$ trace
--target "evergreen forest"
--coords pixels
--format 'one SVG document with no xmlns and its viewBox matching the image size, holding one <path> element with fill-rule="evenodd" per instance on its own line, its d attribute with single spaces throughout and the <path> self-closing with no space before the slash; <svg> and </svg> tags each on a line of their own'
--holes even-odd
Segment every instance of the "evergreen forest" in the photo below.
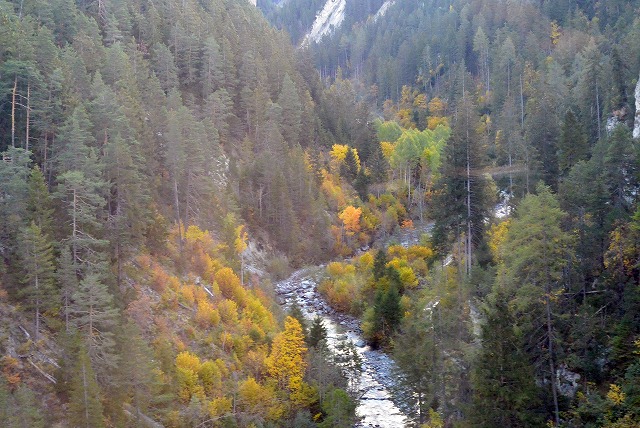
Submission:
<svg viewBox="0 0 640 428">
<path fill-rule="evenodd" d="M 640 426 L 640 0 L 269 0 L 107 0 L 0 0 L 0 425 L 5 427 L 290 428 L 407 427 L 430 428 L 504 427 L 631 428 Z M 333 23 L 323 37 L 307 39 L 311 28 L 324 19 Z"/>
</svg>

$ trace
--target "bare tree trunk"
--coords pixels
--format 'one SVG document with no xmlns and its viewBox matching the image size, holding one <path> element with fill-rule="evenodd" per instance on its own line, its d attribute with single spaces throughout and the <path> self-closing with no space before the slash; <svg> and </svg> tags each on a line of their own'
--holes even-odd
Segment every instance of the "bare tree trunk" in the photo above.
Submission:
<svg viewBox="0 0 640 428">
<path fill-rule="evenodd" d="M 174 172 L 173 182 L 174 180 L 174 204 L 176 219 L 178 223 L 178 237 L 180 253 L 182 254 L 183 246 L 182 235 L 181 220 L 179 202 L 178 186 L 177 179 Z"/>
<path fill-rule="evenodd" d="M 520 76 L 520 93 L 521 113 L 521 130 L 523 133 L 524 129 L 524 103 L 523 86 L 523 82 L 522 73 Z"/>
<path fill-rule="evenodd" d="M 40 318 L 40 307 L 41 301 L 40 303 L 39 288 L 39 279 L 37 261 L 36 262 L 36 272 L 35 279 L 36 299 L 36 303 L 35 326 L 35 333 L 34 337 L 35 341 L 39 341 Z M 35 248 L 34 250 L 34 257 L 35 255 Z"/>
<path fill-rule="evenodd" d="M 78 260 L 77 245 L 77 192 L 75 188 L 73 190 L 73 209 L 72 228 L 73 246 L 72 244 L 74 270 L 77 275 L 77 264 Z"/>
<path fill-rule="evenodd" d="M 83 392 L 85 412 L 85 416 L 86 428 L 90 428 L 89 421 L 88 397 L 87 391 L 88 389 L 88 385 L 86 371 L 85 362 L 83 358 L 82 368 L 83 384 Z"/>
<path fill-rule="evenodd" d="M 555 368 L 553 352 L 553 345 L 552 326 L 551 322 L 552 318 L 551 316 L 550 299 L 549 292 L 545 299 L 546 308 L 547 326 L 548 343 L 550 372 L 553 399 L 554 405 L 555 422 L 556 426 L 560 426 L 559 421 L 559 410 L 557 392 L 557 386 Z"/>
<path fill-rule="evenodd" d="M 29 148 L 30 128 L 30 83 L 28 83 L 27 88 L 27 98 L 26 103 L 27 101 L 26 110 L 26 129 L 25 148 L 28 152 Z"/>
<path fill-rule="evenodd" d="M 18 80 L 17 73 L 14 79 L 14 84 L 12 92 L 12 99 L 11 120 L 12 124 L 11 135 L 11 139 L 12 147 L 16 148 L 15 147 L 15 116 L 16 104 L 17 86 L 17 82 Z"/>
<path fill-rule="evenodd" d="M 597 114 L 597 123 L 598 135 L 598 139 L 601 139 L 601 116 L 600 107 L 599 88 L 597 76 L 595 81 L 596 87 L 596 94 Z"/>
</svg>

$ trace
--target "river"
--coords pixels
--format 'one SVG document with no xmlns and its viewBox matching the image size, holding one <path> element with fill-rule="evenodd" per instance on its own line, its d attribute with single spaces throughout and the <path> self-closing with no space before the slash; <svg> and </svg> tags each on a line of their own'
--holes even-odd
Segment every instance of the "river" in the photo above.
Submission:
<svg viewBox="0 0 640 428">
<path fill-rule="evenodd" d="M 287 279 L 276 283 L 275 290 L 286 308 L 296 299 L 307 319 L 312 320 L 317 314 L 322 318 L 327 329 L 329 346 L 334 349 L 342 343 L 352 342 L 362 360 L 362 371 L 358 379 L 350 379 L 351 384 L 358 393 L 359 399 L 356 413 L 361 419 L 356 428 L 378 427 L 383 428 L 397 428 L 407 426 L 408 418 L 392 400 L 390 390 L 394 384 L 392 372 L 395 363 L 387 354 L 370 348 L 363 339 L 359 320 L 351 316 L 339 313 L 332 309 L 316 289 L 325 274 L 325 266 L 317 266 L 296 271 Z M 402 231 L 386 241 L 395 242 L 406 247 L 416 244 L 424 233 L 430 233 L 434 223 L 428 223 L 416 228 Z"/>
<path fill-rule="evenodd" d="M 394 363 L 389 356 L 366 345 L 359 326 L 359 320 L 353 317 L 338 313 L 329 307 L 323 297 L 317 290 L 317 285 L 324 273 L 324 265 L 295 271 L 288 279 L 276 283 L 276 291 L 282 300 L 284 306 L 288 306 L 296 299 L 307 319 L 311 320 L 317 315 L 321 316 L 328 333 L 328 344 L 330 348 L 334 349 L 342 343 L 351 341 L 355 345 L 356 349 L 362 360 L 362 372 L 358 379 L 348 379 L 358 393 L 359 399 L 356 413 L 362 419 L 355 427 L 366 427 L 395 428 L 402 427 L 407 424 L 407 418 L 391 399 L 389 389 L 393 382 L 391 371 Z"/>
</svg>

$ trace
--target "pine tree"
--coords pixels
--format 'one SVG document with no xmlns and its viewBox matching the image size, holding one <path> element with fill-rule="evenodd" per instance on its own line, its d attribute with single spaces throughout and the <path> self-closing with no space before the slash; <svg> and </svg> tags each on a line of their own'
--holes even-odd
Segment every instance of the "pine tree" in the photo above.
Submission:
<svg viewBox="0 0 640 428">
<path fill-rule="evenodd" d="M 72 114 L 67 119 L 59 131 L 58 139 L 60 145 L 53 159 L 56 171 L 59 174 L 74 170 L 83 172 L 85 176 L 93 178 L 100 177 L 101 171 L 94 146 L 96 141 L 91 132 L 92 124 L 90 120 L 85 106 L 81 104 L 73 110 Z"/>
<path fill-rule="evenodd" d="M 34 222 L 37 227 L 39 227 L 43 235 L 53 238 L 53 215 L 54 211 L 50 193 L 47 187 L 43 173 L 38 167 L 34 167 L 29 177 L 28 187 L 28 199 L 26 209 L 28 214 L 27 221 Z"/>
<path fill-rule="evenodd" d="M 202 98 L 207 99 L 209 95 L 221 88 L 224 82 L 224 78 L 222 70 L 222 63 L 223 59 L 220 50 L 220 46 L 214 37 L 210 36 L 204 40 L 202 52 L 200 79 L 202 86 Z"/>
<path fill-rule="evenodd" d="M 60 290 L 60 303 L 62 307 L 62 315 L 64 319 L 66 333 L 70 333 L 71 321 L 71 310 L 73 293 L 75 293 L 78 287 L 77 267 L 74 261 L 71 250 L 67 247 L 60 248 L 60 255 L 57 262 L 58 269 L 56 273 L 57 280 Z"/>
<path fill-rule="evenodd" d="M 173 55 L 167 46 L 162 43 L 156 43 L 152 50 L 152 57 L 153 69 L 160 82 L 162 88 L 167 94 L 178 86 L 178 81 L 177 70 Z"/>
<path fill-rule="evenodd" d="M 68 241 L 72 250 L 73 262 L 76 271 L 80 276 L 89 265 L 95 265 L 104 261 L 104 256 L 102 252 L 106 247 L 107 241 L 100 238 L 103 226 L 101 219 L 105 200 L 102 194 L 104 187 L 104 182 L 99 179 L 93 179 L 86 176 L 82 171 L 72 170 L 58 176 L 58 185 L 55 195 L 60 201 L 66 215 L 66 223 L 69 229 Z"/>
<path fill-rule="evenodd" d="M 398 333 L 394 338 L 394 345 L 393 356 L 397 365 L 394 371 L 398 384 L 393 388 L 396 395 L 402 397 L 402 402 L 406 404 L 410 416 L 416 423 L 423 424 L 427 421 L 429 410 L 437 406 L 436 392 L 438 388 L 438 379 L 441 377 L 438 372 L 442 355 L 436 340 L 433 323 L 428 319 L 412 317 L 404 320 Z"/>
<path fill-rule="evenodd" d="M 9 254 L 15 254 L 17 251 L 17 239 L 20 229 L 24 224 L 24 214 L 28 201 L 28 180 L 31 162 L 30 157 L 31 153 L 23 149 L 17 148 L 8 148 L 5 152 L 0 153 L 0 157 L 4 160 L 0 164 L 0 219 L 0 247 Z"/>
<path fill-rule="evenodd" d="M 573 166 L 580 161 L 587 159 L 589 148 L 587 137 L 583 130 L 581 125 L 572 111 L 570 109 L 565 115 L 560 137 L 558 144 L 558 164 L 561 175 L 566 175 Z"/>
<path fill-rule="evenodd" d="M 91 428 L 100 428 L 105 427 L 103 412 L 103 407 L 101 401 L 101 393 L 87 351 L 81 348 L 77 359 L 77 363 L 72 381 L 69 402 L 69 421 L 74 427 Z"/>
<path fill-rule="evenodd" d="M 140 330 L 136 324 L 129 321 L 119 330 L 117 338 L 119 353 L 121 358 L 117 368 L 117 386 L 124 395 L 124 400 L 129 401 L 136 411 L 134 415 L 134 421 L 140 425 L 140 412 L 145 413 L 156 397 L 157 387 L 154 371 L 156 364 L 150 356 L 153 352 L 142 335 Z"/>
<path fill-rule="evenodd" d="M 52 307 L 56 299 L 54 293 L 54 259 L 52 243 L 47 236 L 43 235 L 42 231 L 33 220 L 29 226 L 21 230 L 21 255 L 24 274 L 23 281 L 25 286 L 21 291 L 21 295 L 25 296 L 28 303 L 28 307 L 34 310 L 35 316 L 34 329 L 36 342 L 39 338 L 40 330 L 40 319 L 43 311 Z"/>
<path fill-rule="evenodd" d="M 299 139 L 301 131 L 301 119 L 302 105 L 299 98 L 295 84 L 288 74 L 285 74 L 282 84 L 282 89 L 278 98 L 277 102 L 282 108 L 282 120 L 281 131 L 285 141 L 291 146 L 293 146 L 300 142 Z"/>
<path fill-rule="evenodd" d="M 72 295 L 72 304 L 70 310 L 73 325 L 79 332 L 84 341 L 85 346 L 92 365 L 97 371 L 101 379 L 111 379 L 113 368 L 117 367 L 118 359 L 115 349 L 114 330 L 117 322 L 118 312 L 113 306 L 113 297 L 104 283 L 101 273 L 89 270 L 80 282 L 78 289 Z"/>
<path fill-rule="evenodd" d="M 474 364 L 472 379 L 474 388 L 472 413 L 471 418 L 475 426 L 488 428 L 497 426 L 508 427 L 540 425 L 541 421 L 537 420 L 534 410 L 538 404 L 533 369 L 523 351 L 525 345 L 514 329 L 517 323 L 502 290 L 497 288 L 485 314 L 486 320 L 482 327 L 481 345 L 479 354 Z"/>
<path fill-rule="evenodd" d="M 7 428 L 44 428 L 46 415 L 43 409 L 38 406 L 38 402 L 33 390 L 23 383 L 17 386 L 13 393 L 8 388 L 4 379 L 0 379 L 0 419 Z"/>
</svg>

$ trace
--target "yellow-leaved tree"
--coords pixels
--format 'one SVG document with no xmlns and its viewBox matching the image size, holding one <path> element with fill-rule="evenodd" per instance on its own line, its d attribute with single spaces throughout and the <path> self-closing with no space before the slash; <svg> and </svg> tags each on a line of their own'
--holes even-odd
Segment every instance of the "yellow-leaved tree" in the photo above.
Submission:
<svg viewBox="0 0 640 428">
<path fill-rule="evenodd" d="M 343 221 L 345 233 L 349 236 L 352 236 L 360 231 L 360 220 L 362 212 L 362 208 L 356 208 L 350 205 L 345 208 L 339 215 L 339 218 Z"/>
<path fill-rule="evenodd" d="M 286 389 L 293 395 L 298 394 L 303 386 L 303 378 L 307 364 L 305 358 L 307 350 L 305 346 L 303 331 L 299 321 L 292 317 L 288 316 L 285 320 L 285 327 L 283 331 L 276 336 L 273 341 L 271 352 L 265 363 L 269 377 L 276 381 L 279 389 Z"/>
</svg>

